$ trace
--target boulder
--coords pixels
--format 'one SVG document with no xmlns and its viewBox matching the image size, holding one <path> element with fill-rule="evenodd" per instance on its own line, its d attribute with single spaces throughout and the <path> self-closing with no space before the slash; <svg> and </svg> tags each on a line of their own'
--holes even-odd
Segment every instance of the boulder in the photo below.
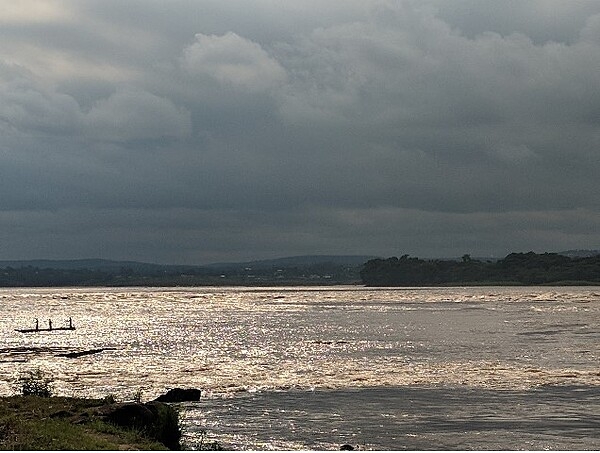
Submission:
<svg viewBox="0 0 600 453">
<path fill-rule="evenodd" d="M 156 416 L 146 405 L 139 403 L 124 403 L 115 405 L 113 410 L 106 414 L 107 419 L 112 423 L 121 426 L 131 428 L 144 429 L 153 425 L 156 420 Z"/>
<path fill-rule="evenodd" d="M 170 406 L 161 402 L 151 401 L 144 405 L 155 415 L 156 421 L 152 427 L 154 437 L 172 450 L 180 450 L 180 445 L 181 431 L 179 421 L 179 414 L 177 410 Z"/>
<path fill-rule="evenodd" d="M 176 410 L 168 405 L 160 402 L 153 401 L 144 404 L 140 403 L 120 403 L 103 406 L 97 409 L 95 414 L 111 423 L 122 427 L 139 430 L 145 432 L 158 441 L 161 442 L 170 449 L 179 449 L 180 445 L 179 442 L 181 435 L 178 419 L 178 414 Z"/>
<path fill-rule="evenodd" d="M 201 396 L 201 390 L 197 389 L 191 389 L 175 388 L 170 390 L 165 394 L 159 396 L 155 401 L 166 403 L 184 402 L 191 401 L 199 401 Z"/>
</svg>

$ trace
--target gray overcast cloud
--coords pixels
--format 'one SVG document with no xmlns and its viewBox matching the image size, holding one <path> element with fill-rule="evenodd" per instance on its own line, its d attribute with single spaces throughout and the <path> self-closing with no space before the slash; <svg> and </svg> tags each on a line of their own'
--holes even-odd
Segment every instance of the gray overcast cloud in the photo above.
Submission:
<svg viewBox="0 0 600 453">
<path fill-rule="evenodd" d="M 367 254 L 445 257 L 465 254 L 503 256 L 512 251 L 554 251 L 600 247 L 600 2 L 552 0 L 305 1 L 141 0 L 27 0 L 2 3 L 0 20 L 0 259 L 93 257 L 193 264 L 308 254 Z"/>
</svg>

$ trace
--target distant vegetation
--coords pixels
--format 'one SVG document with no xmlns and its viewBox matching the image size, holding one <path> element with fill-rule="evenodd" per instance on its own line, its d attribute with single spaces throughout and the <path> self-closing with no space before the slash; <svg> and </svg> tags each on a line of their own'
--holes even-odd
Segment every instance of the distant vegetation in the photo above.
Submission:
<svg viewBox="0 0 600 453">
<path fill-rule="evenodd" d="M 304 256 L 242 263 L 227 263 L 202 266 L 181 266 L 99 260 L 43 261 L 28 261 L 24 262 L 10 261 L 0 262 L 0 287 L 55 287 L 78 286 L 205 286 L 246 285 L 250 286 L 275 285 L 324 285 L 360 283 L 360 270 L 365 262 L 372 257 L 366 256 Z"/>
<path fill-rule="evenodd" d="M 464 255 L 460 261 L 442 260 L 425 260 L 405 255 L 399 258 L 377 259 L 369 260 L 360 272 L 362 282 L 368 286 L 424 286 L 496 284 L 503 285 L 551 285 L 585 284 L 596 285 L 600 284 L 600 256 L 578 257 L 573 258 L 555 253 L 512 253 L 498 261 L 485 261 L 473 259 L 468 255 Z"/>
<path fill-rule="evenodd" d="M 306 256 L 240 263 L 225 263 L 202 266 L 161 265 L 144 263 L 101 260 L 0 262 L 0 287 L 135 286 L 231 286 L 337 285 L 362 284 L 369 286 L 403 286 L 488 285 L 600 284 L 600 252 L 577 250 L 560 253 L 513 253 L 499 260 L 481 258 L 477 259 L 465 255 L 460 259 L 422 259 L 406 255 L 384 259 L 367 256 Z"/>
</svg>

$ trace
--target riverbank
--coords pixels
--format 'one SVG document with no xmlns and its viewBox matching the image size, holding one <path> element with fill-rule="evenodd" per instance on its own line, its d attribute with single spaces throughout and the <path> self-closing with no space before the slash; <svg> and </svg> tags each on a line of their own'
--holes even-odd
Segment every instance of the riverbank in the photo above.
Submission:
<svg viewBox="0 0 600 453">
<path fill-rule="evenodd" d="M 170 406 L 162 403 L 147 403 L 146 405 L 133 403 L 116 403 L 110 398 L 100 399 L 71 398 L 65 397 L 13 396 L 0 398 L 0 450 L 72 450 L 165 450 L 178 448 L 180 435 L 176 410 Z"/>
<path fill-rule="evenodd" d="M 413 287 L 436 286 L 473 286 L 477 285 L 512 286 L 533 286 L 542 285 L 565 286 L 595 286 L 600 284 L 600 256 L 578 257 L 573 258 L 555 253 L 537 254 L 533 252 L 526 253 L 512 253 L 497 261 L 488 260 L 484 261 L 473 259 L 468 255 L 464 255 L 461 261 L 421 259 L 407 255 L 385 259 L 374 259 L 366 262 L 359 275 L 366 286 L 406 286 Z"/>
</svg>

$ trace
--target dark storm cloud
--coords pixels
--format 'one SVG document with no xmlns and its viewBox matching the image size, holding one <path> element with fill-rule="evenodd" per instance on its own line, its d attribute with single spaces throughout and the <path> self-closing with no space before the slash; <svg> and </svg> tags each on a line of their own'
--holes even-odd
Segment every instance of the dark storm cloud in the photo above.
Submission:
<svg viewBox="0 0 600 453">
<path fill-rule="evenodd" d="M 548 250 L 598 247 L 600 111 L 600 6 L 597 2 L 470 2 L 350 2 L 297 2 L 129 1 L 37 2 L 30 0 L 0 13 L 0 166 L 0 226 L 7 240 L 0 249 L 4 258 L 96 256 L 190 263 L 309 253 L 409 253 L 430 256 L 501 253 L 522 249 Z"/>
<path fill-rule="evenodd" d="M 450 2 L 443 0 L 435 0 L 432 4 L 441 18 L 471 38 L 490 31 L 504 35 L 519 33 L 526 35 L 536 43 L 541 44 L 551 41 L 571 44 L 579 40 L 581 31 L 585 26 L 588 19 L 598 13 L 598 3 L 594 0 L 578 0 L 567 2 L 559 0 L 505 0 L 501 1 L 491 0 L 467 0 L 456 2 Z"/>
</svg>

